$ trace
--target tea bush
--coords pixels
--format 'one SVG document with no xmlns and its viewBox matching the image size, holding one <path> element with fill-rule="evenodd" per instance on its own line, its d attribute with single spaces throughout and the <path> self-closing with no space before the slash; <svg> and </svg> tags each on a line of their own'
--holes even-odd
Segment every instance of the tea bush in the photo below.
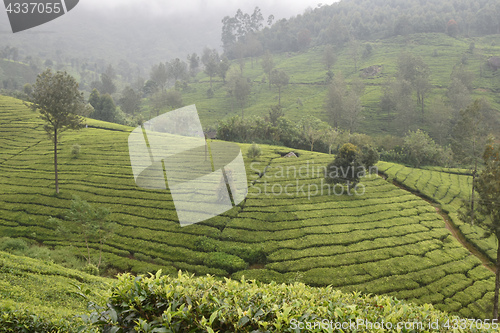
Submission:
<svg viewBox="0 0 500 333">
<path fill-rule="evenodd" d="M 243 332 L 299 332 L 298 323 L 311 323 L 320 322 L 324 319 L 331 321 L 331 331 L 340 331 L 336 325 L 361 319 L 367 322 L 390 325 L 395 328 L 398 323 L 422 322 L 426 328 L 432 323 L 438 322 L 441 326 L 432 332 L 446 332 L 451 330 L 443 326 L 461 318 L 446 314 L 427 304 L 416 306 L 389 296 L 364 295 L 360 293 L 343 293 L 330 287 L 316 288 L 307 286 L 303 283 L 285 284 L 278 284 L 274 282 L 267 284 L 242 279 L 238 281 L 229 279 L 222 280 L 209 276 L 195 278 L 189 275 L 179 272 L 177 276 L 161 276 L 161 271 L 148 277 L 126 274 L 119 276 L 118 280 L 112 288 L 106 307 L 95 307 L 94 312 L 88 321 L 94 321 L 106 332 Z M 360 329 L 344 328 L 343 332 L 369 332 L 374 330 L 364 329 L 361 325 Z M 484 327 L 480 329 L 466 327 L 468 332 L 482 332 L 495 331 Z M 320 325 L 306 330 L 308 332 L 326 332 Z"/>
</svg>

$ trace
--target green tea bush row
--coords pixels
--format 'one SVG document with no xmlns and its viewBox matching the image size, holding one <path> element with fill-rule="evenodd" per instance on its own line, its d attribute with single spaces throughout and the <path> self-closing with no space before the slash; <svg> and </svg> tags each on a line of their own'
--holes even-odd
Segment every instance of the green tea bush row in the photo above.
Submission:
<svg viewBox="0 0 500 333">
<path fill-rule="evenodd" d="M 431 305 L 412 305 L 388 296 L 368 296 L 357 293 L 343 293 L 330 287 L 318 288 L 309 287 L 301 283 L 283 284 L 272 282 L 268 284 L 245 280 L 237 281 L 229 279 L 222 281 L 209 276 L 196 278 L 179 272 L 177 276 L 162 276 L 160 272 L 155 275 L 134 277 L 128 274 L 121 275 L 115 284 L 105 307 L 96 307 L 92 316 L 87 320 L 97 322 L 102 329 L 109 331 L 113 329 L 121 331 L 160 332 L 298 332 L 293 323 L 322 321 L 326 319 L 341 323 L 351 320 L 362 319 L 374 323 L 383 321 L 391 323 L 421 321 L 426 323 L 438 320 L 441 323 L 459 318 L 434 309 Z M 324 332 L 320 327 L 307 329 L 308 332 Z M 343 332 L 355 332 L 348 328 Z M 446 332 L 446 328 L 435 331 Z"/>
<path fill-rule="evenodd" d="M 210 252 L 205 258 L 203 262 L 206 266 L 211 267 L 219 268 L 224 270 L 231 274 L 237 271 L 246 269 L 248 264 L 244 260 L 237 256 L 222 252 Z"/>
<path fill-rule="evenodd" d="M 4 308 L 0 307 L 0 332 L 19 333 L 45 332 L 50 333 L 70 333 L 83 332 L 79 326 L 80 326 L 67 319 L 62 319 L 56 320 L 39 315 L 25 310 L 12 310 L 8 308 Z"/>
</svg>

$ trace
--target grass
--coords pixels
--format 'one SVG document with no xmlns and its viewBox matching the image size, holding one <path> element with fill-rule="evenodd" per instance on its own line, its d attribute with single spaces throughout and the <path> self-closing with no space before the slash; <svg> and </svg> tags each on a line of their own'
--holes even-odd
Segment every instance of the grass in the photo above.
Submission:
<svg viewBox="0 0 500 333">
<path fill-rule="evenodd" d="M 60 195 L 54 195 L 52 146 L 43 130 L 43 123 L 19 101 L 8 97 L 0 97 L 0 145 L 2 149 L 0 159 L 0 235 L 14 238 L 21 237 L 50 246 L 70 246 L 77 255 L 86 250 L 82 239 L 67 240 L 57 233 L 54 226 L 46 222 L 51 217 L 63 217 L 74 194 L 95 205 L 107 207 L 111 212 L 110 219 L 118 224 L 117 232 L 103 247 L 105 264 L 114 270 L 137 273 L 154 272 L 161 268 L 167 274 L 175 274 L 179 269 L 200 275 L 211 274 L 220 278 L 231 276 L 238 279 L 242 276 L 267 282 L 302 282 L 314 286 L 332 286 L 346 292 L 357 291 L 395 296 L 421 304 L 431 301 L 439 310 L 447 310 L 465 317 L 488 317 L 495 277 L 450 235 L 432 205 L 375 175 L 363 179 L 364 195 L 333 195 L 323 186 L 321 168 L 333 159 L 331 155 L 301 151 L 298 158 L 281 158 L 290 150 L 283 147 L 261 145 L 262 155 L 253 160 L 245 159 L 250 192 L 245 202 L 222 215 L 197 224 L 180 228 L 169 191 L 139 189 L 136 185 L 131 170 L 127 144 L 130 128 L 91 121 L 89 127 L 76 132 L 65 132 L 60 145 Z M 442 187 L 436 179 L 436 191 L 450 196 L 446 181 Z M 71 153 L 73 144 L 81 145 L 79 157 L 75 159 Z M 253 250 L 262 250 L 266 260 L 259 260 Z M 97 256 L 98 244 L 91 242 L 91 254 Z M 251 145 L 242 143 L 241 148 L 244 157 Z M 447 276 L 452 274 L 458 277 L 451 282 Z M 200 239 L 207 241 L 208 245 L 200 245 Z"/>
</svg>

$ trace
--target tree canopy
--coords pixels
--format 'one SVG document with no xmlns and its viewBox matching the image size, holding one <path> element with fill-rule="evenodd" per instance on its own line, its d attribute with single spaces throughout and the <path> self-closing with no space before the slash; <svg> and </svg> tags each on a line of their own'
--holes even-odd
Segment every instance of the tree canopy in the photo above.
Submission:
<svg viewBox="0 0 500 333">
<path fill-rule="evenodd" d="M 84 124 L 83 116 L 86 112 L 84 101 L 83 93 L 79 91 L 79 86 L 75 79 L 67 73 L 59 71 L 53 74 L 50 68 L 45 71 L 38 75 L 36 82 L 33 87 L 33 91 L 27 106 L 34 111 L 39 111 L 42 119 L 45 121 L 44 129 L 54 144 L 54 155 L 55 181 L 56 193 L 59 193 L 57 151 L 58 139 L 63 132 L 70 129 L 80 129 Z"/>
</svg>

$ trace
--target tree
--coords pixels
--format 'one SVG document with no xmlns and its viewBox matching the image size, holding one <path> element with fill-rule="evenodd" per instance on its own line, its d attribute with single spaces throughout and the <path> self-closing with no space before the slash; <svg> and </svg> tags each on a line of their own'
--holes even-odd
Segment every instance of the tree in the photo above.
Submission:
<svg viewBox="0 0 500 333">
<path fill-rule="evenodd" d="M 372 55 L 373 51 L 373 47 L 370 43 L 366 43 L 362 54 L 363 58 L 368 58 Z"/>
<path fill-rule="evenodd" d="M 274 63 L 272 54 L 268 51 L 270 50 L 266 50 L 262 59 L 261 65 L 264 71 L 268 76 L 269 84 L 269 88 L 271 85 L 271 73 L 274 67 Z"/>
<path fill-rule="evenodd" d="M 417 100 L 418 102 L 421 106 L 421 112 L 422 120 L 424 119 L 425 99 L 430 92 L 432 88 L 427 74 L 422 76 L 418 76 L 416 79 L 415 84 L 415 89 L 417 93 Z"/>
<path fill-rule="evenodd" d="M 483 170 L 474 181 L 474 188 L 476 188 L 480 200 L 474 205 L 468 201 L 464 202 L 460 211 L 460 216 L 462 220 L 481 227 L 485 232 L 484 238 L 494 234 L 497 242 L 497 251 L 495 273 L 495 287 L 493 303 L 493 319 L 499 319 L 498 310 L 500 282 L 500 182 L 500 146 L 494 146 L 491 142 L 486 146 L 483 156 L 483 160 L 485 166 Z"/>
<path fill-rule="evenodd" d="M 278 122 L 279 119 L 284 116 L 283 110 L 281 106 L 279 105 L 272 105 L 269 110 L 268 115 L 268 119 L 273 126 L 277 126 Z"/>
<path fill-rule="evenodd" d="M 29 100 L 30 104 L 25 104 L 34 111 L 39 111 L 42 119 L 45 121 L 44 129 L 54 144 L 54 157 L 55 185 L 56 193 L 59 193 L 58 168 L 58 143 L 61 135 L 64 131 L 72 129 L 76 130 L 82 127 L 84 123 L 83 117 L 86 113 L 83 94 L 79 90 L 78 84 L 74 78 L 65 72 L 57 71 L 54 75 L 51 70 L 47 70 L 38 75 L 36 82 L 33 87 L 33 91 Z"/>
<path fill-rule="evenodd" d="M 404 140 L 404 148 L 407 152 L 412 163 L 414 167 L 419 168 L 423 163 L 427 163 L 432 164 L 436 160 L 439 153 L 438 147 L 435 143 L 433 139 L 429 137 L 427 133 L 424 132 L 419 129 L 415 132 L 409 131 Z"/>
<path fill-rule="evenodd" d="M 335 51 L 332 45 L 327 45 L 324 50 L 323 57 L 323 63 L 324 63 L 327 70 L 330 71 L 332 66 L 334 65 L 337 59 L 335 53 Z"/>
<path fill-rule="evenodd" d="M 205 48 L 203 52 L 203 54 L 201 60 L 205 68 L 204 71 L 210 78 L 210 88 L 212 88 L 212 78 L 218 74 L 219 70 L 220 57 L 219 55 L 217 51 L 218 50 L 213 49 Z"/>
<path fill-rule="evenodd" d="M 447 26 L 446 30 L 448 35 L 452 37 L 456 37 L 458 35 L 459 31 L 458 23 L 453 19 L 452 19 L 447 22 Z"/>
<path fill-rule="evenodd" d="M 160 90 L 164 92 L 169 77 L 168 74 L 167 68 L 165 64 L 160 62 L 159 64 L 153 66 L 150 73 L 150 80 L 156 83 Z"/>
<path fill-rule="evenodd" d="M 347 184 L 347 192 L 350 196 L 350 190 L 352 185 L 356 186 L 362 176 L 365 176 L 367 171 L 378 162 L 378 154 L 372 147 L 363 147 L 362 149 L 350 143 L 345 143 L 340 149 L 337 155 L 333 161 L 327 165 L 325 173 L 325 182 L 332 184 Z"/>
<path fill-rule="evenodd" d="M 432 88 L 429 81 L 430 73 L 428 65 L 424 62 L 422 58 L 413 55 L 407 52 L 402 52 L 398 58 L 398 79 L 406 81 L 415 89 L 417 96 L 417 104 L 421 105 L 421 111 L 423 117 L 425 104 L 425 98 Z"/>
<path fill-rule="evenodd" d="M 98 269 L 102 263 L 102 248 L 106 239 L 113 235 L 116 225 L 117 224 L 107 221 L 107 218 L 110 213 L 108 209 L 101 207 L 95 207 L 91 205 L 86 201 L 76 196 L 72 200 L 70 209 L 65 216 L 65 219 L 73 224 L 61 223 L 61 221 L 57 221 L 59 225 L 58 228 L 59 232 L 68 237 L 73 236 L 84 240 L 87 251 L 87 255 L 82 255 L 90 266 L 92 263 L 90 249 L 90 241 L 98 241 L 99 245 L 99 257 L 96 265 Z"/>
<path fill-rule="evenodd" d="M 178 81 L 179 80 L 184 80 L 187 76 L 188 74 L 187 65 L 183 60 L 182 62 L 179 58 L 175 58 L 175 59 L 168 63 L 167 64 L 167 76 L 171 78 L 172 78 L 174 83 Z"/>
<path fill-rule="evenodd" d="M 345 116 L 345 119 L 347 123 L 347 127 L 350 133 L 353 133 L 356 129 L 363 109 L 360 98 L 354 90 L 350 90 L 347 95 L 344 99 L 343 104 Z"/>
<path fill-rule="evenodd" d="M 481 158 L 481 154 L 480 147 L 483 147 L 486 143 L 487 134 L 486 129 L 487 127 L 483 120 L 483 116 L 481 111 L 486 107 L 485 102 L 479 99 L 477 99 L 465 109 L 460 111 L 458 120 L 452 131 L 452 142 L 451 147 L 455 160 L 460 162 L 461 164 L 470 166 L 472 171 L 473 181 L 472 185 L 470 203 L 472 211 L 474 213 L 475 199 L 475 180 L 477 175 L 479 159 Z"/>
<path fill-rule="evenodd" d="M 115 93 L 116 91 L 116 86 L 113 81 L 112 77 L 108 76 L 109 75 L 104 73 L 102 74 L 101 75 L 101 90 L 98 90 L 103 94 L 108 94 L 110 95 Z"/>
<path fill-rule="evenodd" d="M 189 67 L 190 75 L 194 77 L 195 76 L 196 76 L 199 66 L 200 60 L 199 56 L 195 53 L 191 53 L 193 54 L 188 54 L 187 58 L 189 65 Z"/>
<path fill-rule="evenodd" d="M 360 48 L 359 41 L 358 41 L 354 39 L 350 41 L 348 47 L 348 54 L 349 56 L 352 60 L 354 64 L 354 70 L 357 71 L 357 65 L 359 58 L 359 46 Z"/>
<path fill-rule="evenodd" d="M 453 78 L 448 88 L 447 96 L 455 112 L 459 112 L 461 110 L 466 108 L 471 102 L 471 98 L 470 93 L 466 86 L 457 78 Z"/>
<path fill-rule="evenodd" d="M 262 44 L 257 38 L 254 33 L 252 33 L 245 38 L 245 52 L 247 56 L 250 56 L 251 60 L 251 68 L 253 68 L 254 58 L 254 57 L 258 57 L 263 52 L 263 48 Z"/>
<path fill-rule="evenodd" d="M 113 81 L 107 74 L 103 73 L 102 73 L 99 81 L 93 81 L 91 84 L 91 89 L 97 89 L 100 93 L 105 94 L 110 94 L 110 95 L 116 92 L 116 86 Z"/>
<path fill-rule="evenodd" d="M 347 87 L 341 72 L 335 76 L 334 81 L 330 84 L 328 92 L 325 101 L 325 109 L 329 119 L 331 125 L 336 128 L 340 125 L 344 108 L 344 98 L 347 92 Z"/>
<path fill-rule="evenodd" d="M 224 53 L 231 58 L 234 58 L 234 46 L 238 43 L 244 42 L 247 38 L 261 29 L 263 25 L 262 22 L 264 19 L 259 7 L 255 7 L 254 11 L 251 15 L 247 13 L 243 13 L 242 9 L 238 9 L 234 17 L 225 16 L 222 21 L 223 26 L 221 40 L 223 44 Z"/>
<path fill-rule="evenodd" d="M 244 117 L 244 108 L 245 102 L 250 94 L 251 92 L 251 86 L 247 79 L 242 76 L 240 76 L 236 81 L 234 84 L 234 88 L 233 93 L 236 99 L 239 103 L 241 107 L 242 113 L 242 120 Z"/>
<path fill-rule="evenodd" d="M 332 148 L 335 143 L 338 136 L 339 136 L 339 131 L 338 133 L 337 129 L 333 128 L 330 126 L 329 126 L 324 130 L 323 137 L 325 142 L 328 146 L 330 156 L 332 152 Z"/>
<path fill-rule="evenodd" d="M 104 73 L 105 74 L 112 80 L 116 79 L 116 77 L 117 75 L 115 70 L 111 64 L 109 64 Z"/>
<path fill-rule="evenodd" d="M 135 91 L 134 89 L 129 86 L 127 86 L 122 92 L 122 96 L 119 101 L 121 108 L 124 112 L 128 114 L 133 115 L 138 112 L 139 112 L 140 108 L 141 98 L 140 94 Z"/>
<path fill-rule="evenodd" d="M 109 122 L 114 122 L 116 119 L 116 106 L 113 99 L 112 98 L 109 94 L 104 94 L 100 96 L 100 104 L 98 109 L 94 109 L 93 118 Z"/>
<path fill-rule="evenodd" d="M 481 155 L 480 147 L 482 147 L 486 144 L 487 132 L 486 133 L 487 127 L 483 119 L 483 115 L 481 111 L 486 107 L 486 102 L 480 99 L 477 99 L 464 109 L 460 111 L 458 119 L 452 131 L 452 142 L 451 147 L 456 160 L 463 165 L 475 165 L 474 170 L 477 170 L 477 165 Z"/>
<path fill-rule="evenodd" d="M 281 90 L 282 88 L 287 86 L 289 82 L 289 77 L 287 73 L 282 70 L 276 69 L 274 69 L 271 74 L 271 77 L 270 82 L 278 88 L 279 96 L 279 103 L 277 104 L 281 105 Z"/>
<path fill-rule="evenodd" d="M 302 50 L 307 48 L 309 45 L 311 41 L 311 31 L 306 28 L 305 28 L 298 33 L 297 38 L 298 47 Z"/>
<path fill-rule="evenodd" d="M 450 134 L 451 130 L 452 108 L 447 104 L 441 99 L 434 100 L 431 105 L 429 114 L 430 116 L 428 125 L 430 126 L 429 133 L 438 144 L 442 146 L 448 141 Z"/>
<path fill-rule="evenodd" d="M 165 98 L 166 102 L 166 105 L 173 109 L 179 108 L 183 106 L 183 102 L 181 93 L 178 91 L 174 89 L 167 91 Z"/>
<path fill-rule="evenodd" d="M 315 142 L 319 141 L 322 137 L 328 125 L 323 122 L 319 119 L 312 116 L 306 116 L 301 119 L 299 126 L 301 128 L 303 137 L 310 146 L 310 150 L 313 151 Z"/>
<path fill-rule="evenodd" d="M 473 89 L 473 83 L 475 79 L 474 73 L 470 71 L 466 70 L 465 65 L 461 64 L 454 67 L 451 76 L 450 75 L 451 80 L 457 79 L 458 80 L 471 92 Z"/>
<path fill-rule="evenodd" d="M 93 107 L 93 111 L 90 115 L 91 118 L 105 121 L 110 122 L 114 122 L 116 117 L 116 106 L 112 98 L 109 94 L 100 94 L 95 88 L 91 93 L 88 102 Z"/>
<path fill-rule="evenodd" d="M 381 98 L 380 105 L 382 110 L 387 111 L 387 116 L 388 120 L 391 120 L 391 112 L 394 112 L 398 127 L 401 134 L 407 133 L 410 129 L 411 125 L 415 123 L 414 109 L 412 99 L 412 86 L 410 82 L 399 77 L 398 79 L 387 82 L 383 90 L 383 94 Z"/>
<path fill-rule="evenodd" d="M 156 115 L 159 116 L 160 112 L 161 111 L 165 109 L 168 104 L 167 97 L 167 92 L 165 91 L 158 91 L 152 95 L 150 101 L 151 105 L 151 109 L 156 112 Z"/>
<path fill-rule="evenodd" d="M 230 67 L 230 63 L 227 57 L 225 56 L 224 56 L 221 61 L 219 65 L 219 69 L 218 74 L 223 80 L 224 83 L 226 83 L 226 79 L 227 73 Z"/>
</svg>

